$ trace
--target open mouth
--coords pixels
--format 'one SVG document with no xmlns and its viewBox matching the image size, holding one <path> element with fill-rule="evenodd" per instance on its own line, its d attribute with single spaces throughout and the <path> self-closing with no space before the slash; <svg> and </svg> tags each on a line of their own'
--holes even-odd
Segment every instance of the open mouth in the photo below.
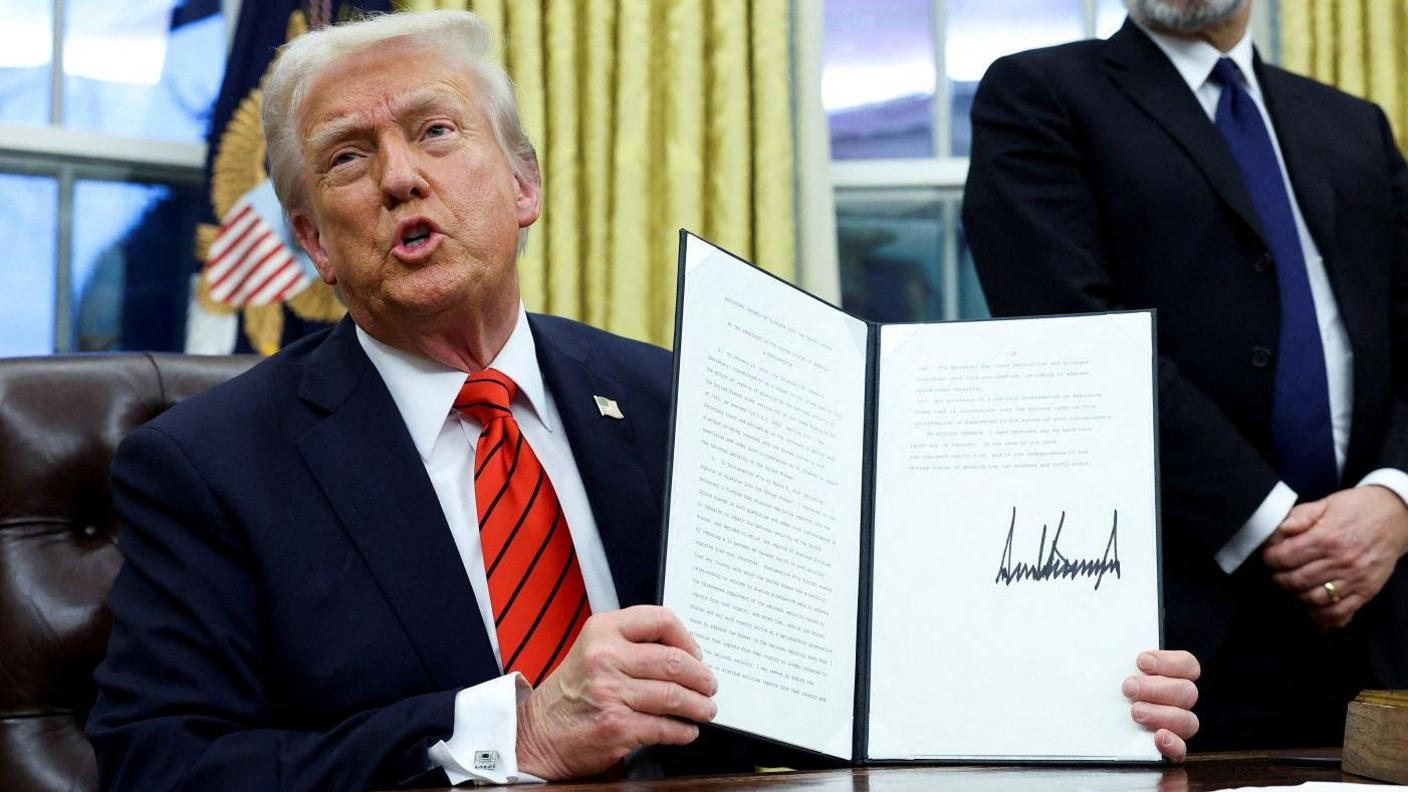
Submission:
<svg viewBox="0 0 1408 792">
<path fill-rule="evenodd" d="M 434 229 L 429 223 L 415 223 L 403 231 L 399 244 L 410 250 L 418 249 L 429 242 Z"/>
</svg>

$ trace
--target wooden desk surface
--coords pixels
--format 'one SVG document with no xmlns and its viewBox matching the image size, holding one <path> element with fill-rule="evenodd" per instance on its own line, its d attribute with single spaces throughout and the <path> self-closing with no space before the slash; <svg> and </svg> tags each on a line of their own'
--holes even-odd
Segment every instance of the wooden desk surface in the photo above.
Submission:
<svg viewBox="0 0 1408 792">
<path fill-rule="evenodd" d="M 1336 781 L 1374 784 L 1372 780 L 1343 773 L 1337 764 L 1303 764 L 1276 758 L 1274 753 L 1194 755 L 1183 766 L 1156 768 L 1069 766 L 993 766 L 896 767 L 767 774 L 692 777 L 642 781 L 561 784 L 527 787 L 531 790 L 572 790 L 576 792 L 622 792 L 626 790 L 684 792 L 700 790 L 804 790 L 811 792 L 1102 792 L 1200 792 L 1245 786 L 1295 785 L 1307 781 Z"/>
</svg>

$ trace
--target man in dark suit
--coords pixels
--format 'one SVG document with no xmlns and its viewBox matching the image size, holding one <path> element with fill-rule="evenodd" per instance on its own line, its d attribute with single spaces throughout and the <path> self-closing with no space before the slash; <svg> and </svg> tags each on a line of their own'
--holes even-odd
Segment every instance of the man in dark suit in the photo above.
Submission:
<svg viewBox="0 0 1408 792">
<path fill-rule="evenodd" d="M 979 87 L 972 113 L 974 141 L 963 216 L 975 263 L 994 315 L 1017 315 L 1157 308 L 1168 640 L 1203 657 L 1198 748 L 1338 742 L 1347 698 L 1362 686 L 1408 684 L 1408 508 L 1408 276 L 1408 171 L 1378 107 L 1261 62 L 1249 41 L 1250 0 L 1126 0 L 1131 17 L 1114 37 L 1010 55 L 993 64 Z"/>
<path fill-rule="evenodd" d="M 112 475 L 127 562 L 112 591 L 113 629 L 89 729 L 106 789 L 354 789 L 421 784 L 572 778 L 602 772 L 640 746 L 690 743 L 713 714 L 716 682 L 682 623 L 653 602 L 657 587 L 671 372 L 669 353 L 561 319 L 526 315 L 520 301 L 516 265 L 522 232 L 538 217 L 539 181 L 533 150 L 519 123 L 505 74 L 482 60 L 493 34 L 468 12 L 388 16 L 312 33 L 288 46 L 263 91 L 271 176 L 301 242 L 325 280 L 341 289 L 350 317 L 137 430 L 120 448 Z M 1197 664 L 1185 651 L 1142 655 L 1133 705 L 1165 754 L 1180 758 L 1195 724 L 1188 710 Z M 735 769 L 722 747 L 680 767 Z"/>
</svg>

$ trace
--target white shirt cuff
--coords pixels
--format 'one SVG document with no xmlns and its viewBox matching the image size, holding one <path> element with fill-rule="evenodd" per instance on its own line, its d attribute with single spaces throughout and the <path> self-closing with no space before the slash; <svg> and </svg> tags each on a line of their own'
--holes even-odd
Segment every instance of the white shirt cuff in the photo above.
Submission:
<svg viewBox="0 0 1408 792">
<path fill-rule="evenodd" d="M 454 727 L 450 740 L 438 742 L 428 750 L 431 765 L 443 768 L 452 786 L 474 781 L 479 784 L 543 783 L 544 780 L 518 770 L 516 758 L 517 718 L 517 703 L 532 691 L 522 674 L 514 672 L 459 691 L 455 699 Z"/>
<path fill-rule="evenodd" d="M 1278 482 L 1245 524 L 1216 554 L 1215 559 L 1220 568 L 1227 574 L 1232 574 L 1268 539 L 1285 519 L 1296 504 L 1297 494 L 1283 482 Z"/>
<path fill-rule="evenodd" d="M 1377 485 L 1390 490 L 1408 505 L 1408 474 L 1401 470 L 1390 468 L 1381 468 L 1371 472 L 1360 481 L 1358 486 Z"/>
</svg>

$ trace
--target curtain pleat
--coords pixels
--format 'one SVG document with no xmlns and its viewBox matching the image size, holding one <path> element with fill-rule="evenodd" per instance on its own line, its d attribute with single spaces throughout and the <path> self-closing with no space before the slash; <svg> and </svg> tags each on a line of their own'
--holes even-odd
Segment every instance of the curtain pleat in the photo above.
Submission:
<svg viewBox="0 0 1408 792">
<path fill-rule="evenodd" d="M 492 56 L 500 62 L 504 63 L 507 32 L 506 5 L 512 0 L 478 0 L 474 4 L 474 11 L 483 18 L 497 34 Z M 437 0 L 437 7 L 455 10 L 461 10 L 467 8 L 466 0 Z"/>
<path fill-rule="evenodd" d="M 1408 0 L 1281 0 L 1279 5 L 1281 60 L 1283 66 L 1376 102 L 1383 108 L 1394 127 L 1400 147 L 1408 148 Z"/>
<path fill-rule="evenodd" d="M 542 160 L 550 142 L 547 125 L 542 7 L 541 2 L 514 2 L 503 0 L 504 18 L 502 31 L 505 44 L 504 56 L 506 67 L 513 79 L 519 112 L 529 136 L 538 146 L 540 154 L 540 167 L 544 176 L 543 210 L 547 211 L 548 170 L 551 163 Z M 546 243 L 551 221 L 544 222 L 541 218 L 529 233 L 527 246 L 519 264 L 520 279 L 523 301 L 530 306 L 547 307 Z"/>
<path fill-rule="evenodd" d="M 707 5 L 703 0 L 681 0 L 667 5 L 667 53 L 670 65 L 668 87 L 663 93 L 665 136 L 669 141 L 664 152 L 664 217 L 669 218 L 696 218 L 691 230 L 707 235 L 712 232 L 701 222 L 706 215 L 706 175 L 710 160 L 706 130 L 708 102 L 706 91 Z M 668 256 L 678 228 L 690 223 L 677 222 L 674 228 L 662 224 L 655 239 L 656 256 Z M 672 297 L 674 290 L 670 273 L 662 272 L 666 277 L 656 286 L 656 295 Z M 673 302 L 657 299 L 654 310 L 673 313 Z"/>
<path fill-rule="evenodd" d="M 1307 2 L 1313 2 L 1311 31 L 1315 74 L 1327 75 L 1325 80 L 1333 84 L 1337 78 L 1335 23 L 1335 3 L 1316 0 L 1301 0 Z"/>
<path fill-rule="evenodd" d="M 1395 125 L 1400 144 L 1408 149 L 1408 0 L 1367 0 L 1366 5 L 1368 94 L 1378 102 Z"/>
<path fill-rule="evenodd" d="M 1336 84 L 1344 90 L 1357 95 L 1364 95 L 1366 80 L 1363 55 L 1365 47 L 1362 12 L 1362 4 L 1356 0 L 1341 2 L 1335 4 L 1334 50 L 1337 66 Z"/>
<path fill-rule="evenodd" d="M 470 8 L 500 33 L 499 56 L 512 78 L 524 123 L 538 149 L 543 180 L 542 215 L 533 228 L 519 269 L 527 308 L 570 317 L 637 339 L 669 346 L 673 335 L 678 228 L 688 228 L 790 281 L 797 272 L 790 0 L 401 0 L 403 9 Z"/>
<path fill-rule="evenodd" d="M 1303 73 L 1310 73 L 1314 56 L 1312 32 L 1314 25 L 1310 3 L 1290 1 L 1281 3 L 1279 10 L 1279 48 L 1281 65 Z"/>
<path fill-rule="evenodd" d="M 547 133 L 544 138 L 543 165 L 544 178 L 543 211 L 546 244 L 542 262 L 546 279 L 543 305 L 548 312 L 582 317 L 581 266 L 546 267 L 547 262 L 572 259 L 583 247 L 581 132 L 578 75 L 580 60 L 577 11 L 579 5 L 573 0 L 548 0 L 544 23 L 546 82 Z"/>
<path fill-rule="evenodd" d="M 609 188 L 614 170 L 614 131 L 618 109 L 615 101 L 616 65 L 616 0 L 589 0 L 582 4 L 582 17 L 579 23 L 584 45 L 578 77 L 578 87 L 582 114 L 581 180 L 575 189 L 581 207 L 583 249 L 576 260 L 582 286 L 580 318 L 592 325 L 611 328 L 610 287 L 615 269 L 611 253 L 611 218 L 616 204 Z"/>
<path fill-rule="evenodd" d="M 796 229 L 794 222 L 774 222 L 775 217 L 794 217 L 796 212 L 795 145 L 792 92 L 793 56 L 790 12 L 786 4 L 779 2 L 756 2 L 752 4 L 753 118 L 756 135 L 753 149 L 755 210 L 753 214 L 754 252 L 760 265 L 783 278 L 793 280 L 796 274 Z"/>
<path fill-rule="evenodd" d="M 636 338 L 655 340 L 656 318 L 652 310 L 659 262 L 653 262 L 651 241 L 657 236 L 656 220 L 652 215 L 653 170 L 662 167 L 652 144 L 658 140 L 651 123 L 651 89 L 658 76 L 653 67 L 653 13 L 658 4 L 636 2 L 617 7 L 617 69 L 614 90 L 615 115 L 612 170 L 607 187 L 613 200 L 609 226 L 608 255 L 610 259 L 606 328 Z"/>
<path fill-rule="evenodd" d="M 705 172 L 706 200 L 703 233 L 725 248 L 746 255 L 752 251 L 752 112 L 748 6 L 745 2 L 714 2 L 709 7 L 705 60 L 707 70 L 705 87 L 709 105 L 705 125 L 706 135 L 705 146 L 711 166 Z"/>
</svg>

